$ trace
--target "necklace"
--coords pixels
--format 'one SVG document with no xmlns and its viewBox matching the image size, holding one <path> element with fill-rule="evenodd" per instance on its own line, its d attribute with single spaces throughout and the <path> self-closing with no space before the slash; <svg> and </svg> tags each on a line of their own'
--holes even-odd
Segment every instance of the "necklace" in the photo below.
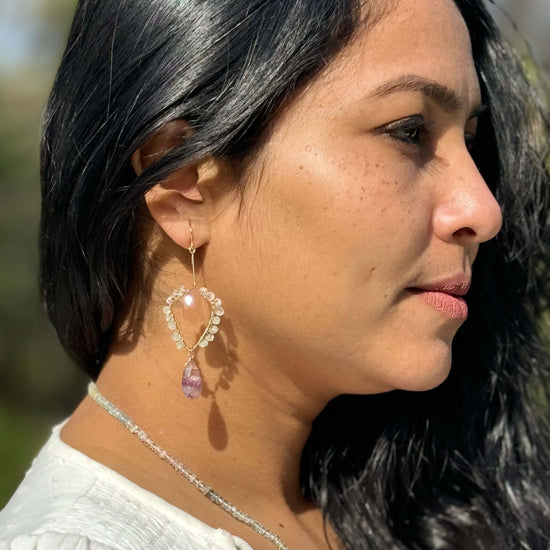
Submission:
<svg viewBox="0 0 550 550">
<path fill-rule="evenodd" d="M 248 526 L 272 543 L 279 550 L 290 550 L 279 537 L 256 520 L 239 509 L 221 496 L 178 461 L 159 445 L 154 442 L 132 419 L 101 394 L 93 381 L 88 385 L 88 393 L 93 400 L 128 429 L 131 433 L 135 435 L 151 450 L 155 453 L 215 504 L 220 507 L 234 518 Z"/>
</svg>

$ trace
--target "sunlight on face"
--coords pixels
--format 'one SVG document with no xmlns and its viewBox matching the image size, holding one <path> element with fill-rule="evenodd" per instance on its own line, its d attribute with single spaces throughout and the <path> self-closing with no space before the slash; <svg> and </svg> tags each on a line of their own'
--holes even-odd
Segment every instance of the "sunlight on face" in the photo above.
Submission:
<svg viewBox="0 0 550 550">
<path fill-rule="evenodd" d="M 401 0 L 381 21 L 360 33 L 355 42 L 288 106 L 277 122 L 273 134 L 254 165 L 245 198 L 242 220 L 220 245 L 240 259 L 223 265 L 226 281 L 241 281 L 224 289 L 225 300 L 234 316 L 235 332 L 250 339 L 242 346 L 286 370 L 295 381 L 327 394 L 380 392 L 394 389 L 425 390 L 445 380 L 450 368 L 452 339 L 468 314 L 463 295 L 467 292 L 479 244 L 494 237 L 501 225 L 501 212 L 469 154 L 468 145 L 474 139 L 481 98 L 465 24 L 452 0 Z"/>
</svg>

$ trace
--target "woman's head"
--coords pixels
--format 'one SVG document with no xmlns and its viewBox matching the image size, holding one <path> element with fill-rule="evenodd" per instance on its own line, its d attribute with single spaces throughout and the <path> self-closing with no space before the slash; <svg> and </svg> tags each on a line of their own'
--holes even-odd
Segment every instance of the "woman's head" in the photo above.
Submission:
<svg viewBox="0 0 550 550">
<path fill-rule="evenodd" d="M 132 273 L 143 270 L 143 242 L 138 239 L 144 192 L 157 182 L 169 179 L 172 190 L 158 203 L 148 202 L 165 219 L 175 187 L 201 164 L 201 190 L 209 194 L 205 205 L 181 195 L 176 209 L 185 229 L 192 219 L 199 245 L 206 243 L 204 274 L 236 313 L 242 313 L 259 343 L 264 335 L 292 353 L 287 362 L 341 364 L 332 371 L 342 381 L 344 365 L 358 373 L 360 357 L 376 361 L 390 378 L 380 377 L 371 390 L 391 389 L 394 373 L 399 377 L 394 386 L 422 390 L 443 380 L 450 364 L 450 341 L 463 319 L 449 320 L 407 293 L 409 288 L 427 286 L 458 277 L 467 284 L 478 243 L 495 236 L 499 223 L 497 208 L 467 152 L 465 141 L 472 140 L 482 99 L 471 54 L 468 32 L 453 2 L 448 0 L 421 7 L 412 2 L 334 2 L 217 3 L 137 4 L 130 10 L 123 4 L 81 2 L 47 115 L 44 146 L 43 287 L 48 310 L 68 350 L 93 373 L 99 368 L 131 292 Z M 136 149 L 146 151 L 152 135 L 171 133 L 175 148 L 136 179 L 129 159 Z M 167 123 L 178 120 L 186 127 L 186 139 L 179 140 Z M 247 281 L 246 292 L 236 292 L 234 280 Z M 305 343 L 302 349 L 287 346 L 288 338 Z M 460 210 L 479 219 L 454 219 Z M 205 159 L 218 159 L 212 176 Z M 410 365 L 424 361 L 423 376 Z M 216 272 L 225 275 L 220 283 L 211 282 Z M 399 366 L 400 375 L 387 368 L 388 362 Z M 275 264 L 286 276 L 266 267 Z M 274 136 L 262 140 L 275 127 Z"/>
</svg>

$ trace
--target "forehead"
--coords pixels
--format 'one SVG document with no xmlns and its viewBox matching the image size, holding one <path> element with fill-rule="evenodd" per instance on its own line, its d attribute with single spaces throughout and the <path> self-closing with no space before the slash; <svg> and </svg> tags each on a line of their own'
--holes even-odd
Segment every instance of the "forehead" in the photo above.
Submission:
<svg viewBox="0 0 550 550">
<path fill-rule="evenodd" d="M 397 0 L 388 4 L 388 9 L 370 25 L 368 17 L 355 39 L 327 69 L 320 79 L 322 86 L 351 99 L 355 95 L 364 95 L 380 86 L 385 82 L 405 74 L 414 74 L 438 82 L 454 91 L 469 103 L 479 102 L 479 84 L 472 55 L 470 37 L 466 24 L 453 0 Z"/>
</svg>

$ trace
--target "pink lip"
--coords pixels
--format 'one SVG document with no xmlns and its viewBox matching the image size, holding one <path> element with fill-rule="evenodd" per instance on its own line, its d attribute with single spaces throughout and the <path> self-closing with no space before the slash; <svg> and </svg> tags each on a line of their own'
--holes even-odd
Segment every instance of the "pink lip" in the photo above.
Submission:
<svg viewBox="0 0 550 550">
<path fill-rule="evenodd" d="M 426 291 L 441 292 L 455 296 L 462 296 L 466 295 L 470 288 L 471 280 L 467 275 L 460 275 L 438 281 L 433 283 L 425 284 L 415 287 L 415 289 Z"/>
<path fill-rule="evenodd" d="M 468 292 L 471 282 L 470 278 L 464 275 L 459 276 L 424 285 L 410 289 L 413 293 L 417 295 L 439 312 L 452 319 L 465 320 L 468 315 L 468 307 L 463 297 Z"/>
</svg>

